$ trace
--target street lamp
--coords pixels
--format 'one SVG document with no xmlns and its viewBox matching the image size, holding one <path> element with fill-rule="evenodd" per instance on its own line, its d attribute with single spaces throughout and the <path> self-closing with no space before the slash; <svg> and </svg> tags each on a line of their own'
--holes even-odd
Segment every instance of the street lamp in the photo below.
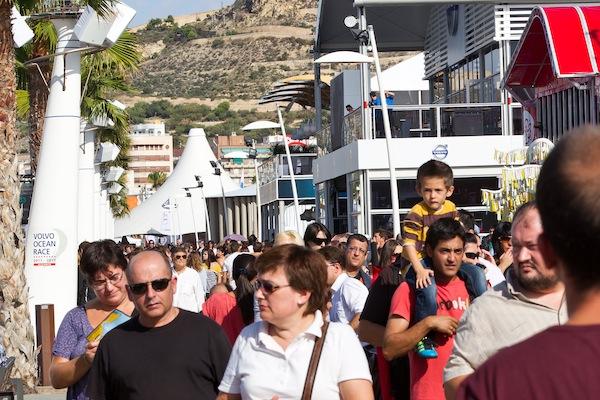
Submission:
<svg viewBox="0 0 600 400">
<path fill-rule="evenodd" d="M 211 165 L 214 169 L 214 175 L 218 176 L 219 178 L 222 194 L 223 209 L 225 226 L 224 231 L 226 237 L 228 233 L 228 224 L 227 207 L 224 189 L 222 180 L 221 171 L 216 161 L 211 160 L 210 163 Z"/>
<path fill-rule="evenodd" d="M 203 201 L 205 213 L 206 231 L 207 236 L 207 240 L 211 241 L 211 235 L 210 222 L 206 198 L 203 191 L 203 187 L 204 185 L 202 181 L 201 182 L 201 177 L 197 175 L 195 175 L 196 183 L 197 181 L 197 186 L 200 190 L 200 191 Z"/>
<path fill-rule="evenodd" d="M 294 208 L 296 219 L 296 226 L 299 233 L 301 232 L 301 224 L 299 208 L 299 204 L 294 170 L 293 167 L 283 119 L 280 107 L 276 104 L 279 123 L 263 120 L 253 122 L 243 127 L 242 130 L 276 129 L 280 129 L 284 145 L 292 189 Z M 259 201 L 257 196 L 257 202 Z"/>
<path fill-rule="evenodd" d="M 260 197 L 260 188 L 258 168 L 258 162 L 256 148 L 256 140 L 252 139 L 250 145 L 246 143 L 247 147 L 251 146 L 254 151 L 254 158 L 249 154 L 249 158 L 253 158 L 254 160 L 255 177 L 256 191 L 257 215 L 257 234 L 259 242 L 262 236 L 262 207 Z M 244 131 L 264 129 L 274 129 L 279 128 L 279 125 L 273 122 L 269 121 L 255 121 L 255 122 L 248 124 L 241 128 Z"/>
<path fill-rule="evenodd" d="M 363 40 L 369 40 L 373 54 L 372 58 L 356 52 L 343 51 L 330 53 L 313 61 L 317 63 L 362 63 L 367 64 L 374 63 L 376 71 L 376 75 L 378 83 L 383 117 L 384 129 L 386 143 L 392 202 L 393 224 L 394 236 L 397 236 L 400 232 L 399 202 L 397 184 L 396 173 L 392 163 L 392 148 L 391 144 L 392 140 L 388 110 L 383 86 L 381 70 L 373 26 L 369 24 L 366 31 L 354 29 L 358 21 L 353 16 L 345 17 L 344 23 L 352 32 L 356 39 Z"/>
<path fill-rule="evenodd" d="M 198 237 L 198 233 L 197 229 L 195 216 L 194 211 L 194 207 L 192 199 L 192 195 L 189 190 L 191 189 L 189 188 L 184 188 L 184 189 L 186 193 L 186 197 L 190 199 L 190 204 L 192 216 L 194 231 L 195 238 L 196 248 L 198 248 L 199 241 Z"/>
</svg>

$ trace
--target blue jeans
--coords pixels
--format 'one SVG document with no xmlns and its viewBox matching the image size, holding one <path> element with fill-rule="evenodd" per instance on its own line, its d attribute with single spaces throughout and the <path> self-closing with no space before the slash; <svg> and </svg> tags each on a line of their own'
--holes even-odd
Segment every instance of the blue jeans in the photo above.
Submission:
<svg viewBox="0 0 600 400">
<path fill-rule="evenodd" d="M 422 320 L 428 316 L 433 316 L 437 314 L 437 287 L 434 279 L 432 277 L 430 286 L 420 289 L 416 288 L 416 273 L 411 266 L 406 273 L 405 280 L 415 291 L 415 309 L 414 322 L 416 323 Z M 460 268 L 457 275 L 464 281 L 468 292 L 471 297 L 475 298 L 484 293 L 487 289 L 487 282 L 483 270 L 478 266 L 471 264 L 463 263 Z M 430 260 L 425 260 L 421 263 L 426 269 L 430 269 Z"/>
</svg>

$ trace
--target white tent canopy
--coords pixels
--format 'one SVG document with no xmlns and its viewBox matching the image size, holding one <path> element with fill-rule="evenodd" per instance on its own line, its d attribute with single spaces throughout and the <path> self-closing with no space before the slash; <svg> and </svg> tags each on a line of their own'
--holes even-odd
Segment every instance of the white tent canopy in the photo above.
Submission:
<svg viewBox="0 0 600 400">
<path fill-rule="evenodd" d="M 202 191 L 207 198 L 222 196 L 220 179 L 226 193 L 240 188 L 221 167 L 221 177 L 214 175 L 214 170 L 209 161 L 218 162 L 208 143 L 203 129 L 191 129 L 184 151 L 175 169 L 162 186 L 149 198 L 137 207 L 133 209 L 129 216 L 115 220 L 115 237 L 120 237 L 126 235 L 152 233 L 159 232 L 166 235 L 177 235 L 195 232 L 204 232 L 206 227 L 204 202 L 202 198 L 200 189 L 190 189 L 191 197 L 187 197 L 184 188 L 197 187 L 195 176 L 199 175 L 204 185 Z"/>
<path fill-rule="evenodd" d="M 382 78 L 384 90 L 389 91 L 404 91 L 429 90 L 429 84 L 427 80 L 424 80 L 425 69 L 424 58 L 424 53 L 420 53 L 412 57 L 389 68 L 382 72 Z M 377 91 L 379 87 L 376 76 L 371 77 L 371 90 Z"/>
</svg>

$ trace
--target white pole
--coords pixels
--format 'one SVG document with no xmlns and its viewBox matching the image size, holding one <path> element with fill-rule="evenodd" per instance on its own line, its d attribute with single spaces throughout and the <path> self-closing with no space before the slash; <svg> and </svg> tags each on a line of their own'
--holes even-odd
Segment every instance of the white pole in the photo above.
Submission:
<svg viewBox="0 0 600 400">
<path fill-rule="evenodd" d="M 289 171 L 293 197 L 297 231 L 300 234 L 304 234 L 301 230 L 301 222 L 300 217 L 298 196 L 297 191 L 294 171 L 291 159 L 291 156 L 287 140 L 287 137 L 284 125 L 284 123 L 281 111 L 278 105 L 277 107 L 278 116 L 286 153 L 288 168 Z"/>
<path fill-rule="evenodd" d="M 260 189 L 259 181 L 258 164 L 258 152 L 256 152 L 256 157 L 254 160 L 255 177 L 256 193 L 257 215 L 257 237 L 258 241 L 262 241 L 262 214 L 261 210 Z M 254 139 L 252 142 L 254 150 L 256 150 L 256 141 Z"/>
<path fill-rule="evenodd" d="M 94 226 L 95 212 L 94 207 L 95 203 L 94 194 L 94 185 L 95 181 L 94 176 L 95 169 L 94 164 L 95 153 L 94 149 L 95 139 L 95 128 L 85 130 L 85 123 L 81 132 L 83 140 L 83 145 L 79 150 L 78 193 L 78 243 L 85 241 L 95 241 Z"/>
<path fill-rule="evenodd" d="M 198 234 L 195 217 L 194 210 L 194 204 L 193 204 L 191 192 L 188 192 L 189 196 L 189 200 L 191 209 L 193 223 L 196 246 L 196 250 L 198 248 L 199 244 Z"/>
<path fill-rule="evenodd" d="M 174 198 L 175 203 L 174 203 L 177 220 L 178 233 L 179 239 L 182 243 L 183 242 L 182 237 L 182 229 L 180 219 L 179 204 L 179 198 L 175 197 L 177 198 Z"/>
<path fill-rule="evenodd" d="M 222 180 L 222 176 L 223 175 L 219 174 L 219 179 L 222 193 L 222 197 L 224 216 L 225 227 L 224 232 L 224 237 L 228 235 L 230 233 L 229 230 L 228 211 L 226 199 Z"/>
<path fill-rule="evenodd" d="M 171 197 L 169 200 L 169 211 L 171 226 L 171 241 L 174 245 L 176 241 L 176 236 L 175 229 L 173 213 L 174 213 L 174 198 Z"/>
<path fill-rule="evenodd" d="M 204 188 L 200 187 L 200 190 L 203 201 L 205 213 L 205 217 L 206 229 L 207 239 L 208 241 L 212 240 L 211 237 L 211 229 L 209 216 L 206 197 L 204 195 L 203 189 Z"/>
<path fill-rule="evenodd" d="M 80 53 L 76 52 L 63 56 L 57 56 L 53 61 L 53 71 L 45 118 L 44 129 L 29 219 L 30 223 L 26 242 L 25 271 L 30 296 L 29 309 L 30 315 L 35 315 L 35 306 L 42 304 L 54 304 L 55 316 L 55 330 L 59 327 L 65 314 L 76 305 L 77 281 L 77 239 L 78 168 L 80 137 L 80 106 L 79 102 L 81 94 Z M 72 32 L 76 20 L 69 18 L 52 20 L 57 32 L 58 40 L 55 53 L 61 53 L 82 47 Z"/>
<path fill-rule="evenodd" d="M 395 168 L 392 161 L 392 142 L 391 131 L 389 117 L 384 88 L 383 87 L 382 76 L 373 26 L 369 25 L 367 28 L 372 49 L 374 60 L 381 102 L 386 143 L 390 181 L 391 194 L 394 237 L 396 237 L 400 232 L 399 201 Z"/>
</svg>

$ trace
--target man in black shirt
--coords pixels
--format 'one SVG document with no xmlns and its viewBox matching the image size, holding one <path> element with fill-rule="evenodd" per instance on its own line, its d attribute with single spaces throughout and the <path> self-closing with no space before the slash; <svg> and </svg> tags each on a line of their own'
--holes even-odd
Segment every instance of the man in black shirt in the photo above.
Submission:
<svg viewBox="0 0 600 400">
<path fill-rule="evenodd" d="M 387 268 L 382 269 L 377 280 L 372 285 L 360 318 L 358 332 L 360 340 L 369 343 L 377 348 L 377 361 L 380 391 L 389 393 L 396 400 L 410 400 L 410 382 L 408 356 L 400 357 L 389 362 L 385 361 L 381 349 L 383 342 L 385 330 L 389 316 L 391 301 L 397 288 L 403 280 L 400 270 L 400 257 L 396 263 Z M 386 395 L 381 397 L 388 398 Z"/>
<path fill-rule="evenodd" d="M 222 329 L 211 320 L 203 316 L 173 307 L 173 295 L 176 290 L 177 278 L 173 275 L 167 258 L 159 251 L 149 250 L 140 253 L 133 257 L 126 272 L 128 280 L 128 295 L 135 305 L 139 315 L 112 330 L 101 340 L 91 371 L 90 397 L 95 400 L 144 399 L 215 399 L 218 393 L 218 386 L 226 368 L 230 352 L 230 345 Z"/>
</svg>

